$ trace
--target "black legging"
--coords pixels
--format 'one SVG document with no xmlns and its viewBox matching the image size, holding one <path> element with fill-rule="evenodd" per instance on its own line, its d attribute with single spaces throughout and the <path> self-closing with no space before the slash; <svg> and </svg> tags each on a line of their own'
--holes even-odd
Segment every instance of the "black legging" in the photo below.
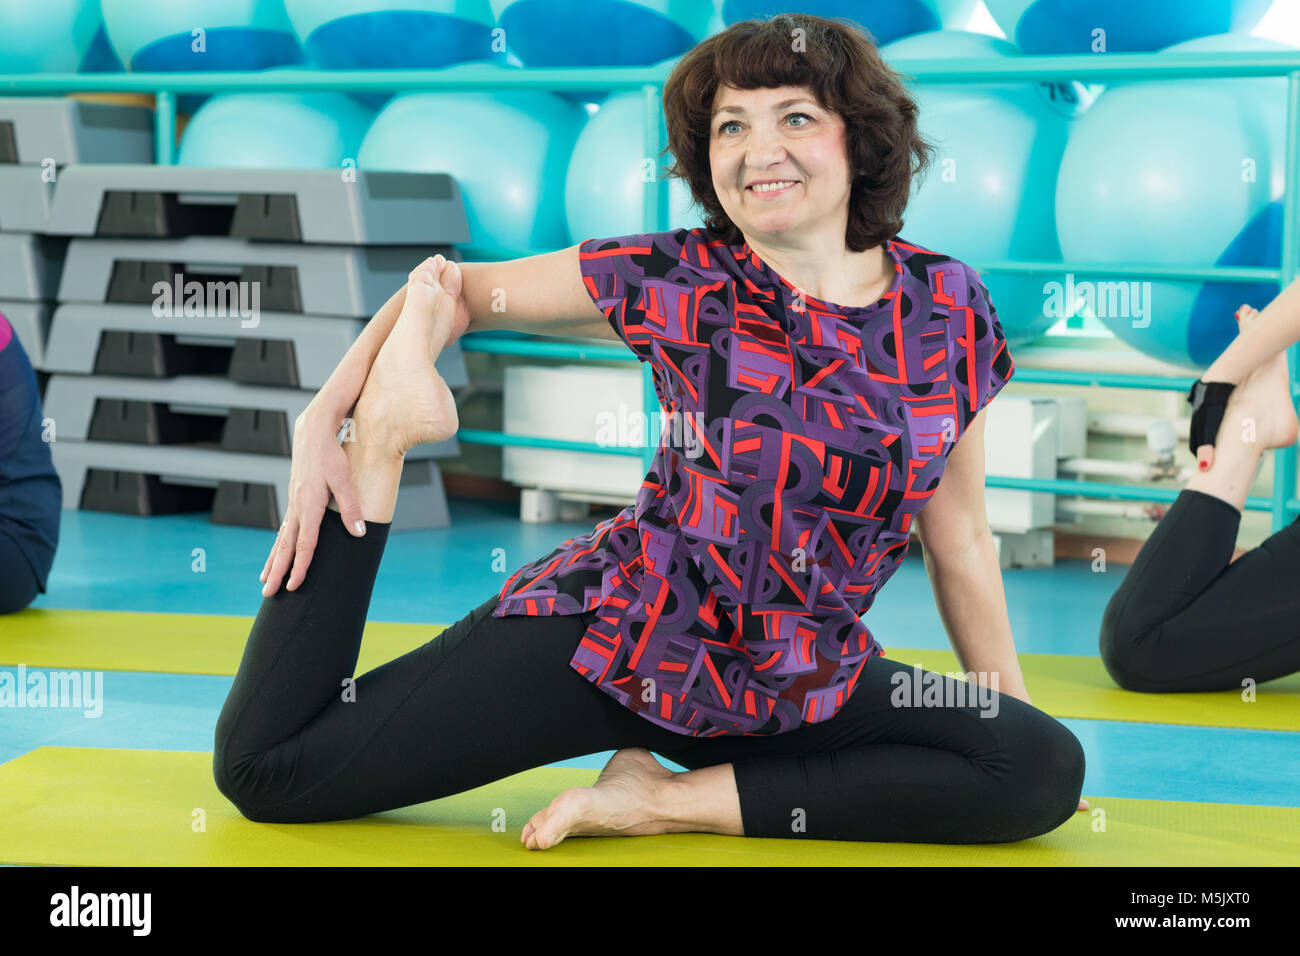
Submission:
<svg viewBox="0 0 1300 956">
<path fill-rule="evenodd" d="M 1300 524 L 1294 521 L 1230 564 L 1242 514 L 1230 503 L 1206 493 L 1185 488 L 1153 531 L 1106 608 L 1100 635 L 1100 656 L 1113 679 L 1125 689 L 1147 692 L 1183 692 L 1240 689 L 1247 678 L 1259 683 L 1300 671 Z"/>
<path fill-rule="evenodd" d="M 690 769 L 729 762 L 733 765 L 746 836 L 944 843 L 1011 842 L 1047 833 L 1076 811 L 1086 768 L 1082 746 L 1058 721 L 1015 698 L 998 694 L 996 717 L 981 716 L 977 707 L 892 707 L 895 672 L 913 678 L 911 667 L 881 657 L 870 661 L 849 701 L 833 719 L 773 737 L 692 738 L 668 731 L 623 708 L 569 667 L 570 656 L 592 615 L 491 618 L 496 595 L 424 645 L 355 679 L 354 702 L 345 702 L 344 680 L 354 673 L 371 593 L 390 525 L 369 521 L 363 539 L 346 534 L 334 512 L 326 512 L 309 574 L 298 589 L 264 598 L 215 732 L 214 773 L 218 787 L 247 818 L 260 822 L 311 822 L 345 819 L 441 798 L 538 766 L 586 754 L 629 747 L 646 747 Z"/>
</svg>

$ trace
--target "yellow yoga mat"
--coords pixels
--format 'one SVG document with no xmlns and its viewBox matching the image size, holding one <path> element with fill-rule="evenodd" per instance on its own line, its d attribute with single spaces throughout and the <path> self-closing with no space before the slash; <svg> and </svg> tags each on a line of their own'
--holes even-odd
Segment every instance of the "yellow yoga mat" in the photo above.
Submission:
<svg viewBox="0 0 1300 956">
<path fill-rule="evenodd" d="M 0 665 L 95 670 L 123 670 L 234 675 L 253 620 L 247 617 L 100 611 L 30 609 L 0 620 Z M 1295 731 L 1300 730 L 1300 673 L 1257 686 L 1254 700 L 1245 700 L 1241 691 L 1183 694 L 1139 694 L 1116 688 L 1097 657 L 1021 654 L 1019 659 L 1033 704 L 1052 716 Z M 370 621 L 366 626 L 357 673 L 364 673 L 434 638 L 445 626 Z M 888 658 L 939 672 L 958 672 L 962 669 L 952 651 L 887 649 Z"/>
<path fill-rule="evenodd" d="M 7 864 L 215 866 L 238 865 L 734 865 L 940 865 L 951 866 L 1293 865 L 1300 856 L 1300 809 L 1131 799 L 1092 799 L 1092 806 L 1047 835 L 1013 844 L 962 846 L 748 838 L 697 833 L 627 838 L 570 838 L 549 851 L 529 851 L 518 841 L 523 825 L 565 788 L 591 785 L 599 771 L 541 767 L 459 795 L 351 821 L 291 825 L 250 823 L 220 794 L 212 780 L 210 753 L 87 748 L 42 747 L 0 766 L 0 861 Z"/>
</svg>

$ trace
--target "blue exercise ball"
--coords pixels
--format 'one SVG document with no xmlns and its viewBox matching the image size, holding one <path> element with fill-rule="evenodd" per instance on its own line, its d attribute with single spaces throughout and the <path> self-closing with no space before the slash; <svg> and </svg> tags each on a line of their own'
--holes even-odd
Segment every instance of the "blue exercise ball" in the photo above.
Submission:
<svg viewBox="0 0 1300 956">
<path fill-rule="evenodd" d="M 936 146 L 935 161 L 917 187 L 904 212 L 903 238 L 967 262 L 979 272 L 984 261 L 1003 259 L 1051 260 L 1059 256 L 1054 211 L 1057 172 L 1073 120 L 1054 107 L 1035 82 L 954 85 L 913 84 L 912 93 L 918 104 L 920 133 Z M 1031 342 L 1060 320 L 1074 315 L 1073 302 L 1054 303 L 1045 297 L 1041 277 L 980 271 L 1010 345 Z M 999 38 L 955 31 L 937 31 L 901 39 L 881 49 L 886 61 L 924 58 L 1007 57 L 1019 55 L 1013 44 Z"/>
<path fill-rule="evenodd" d="M 654 222 L 646 223 L 644 216 L 644 194 L 646 178 L 657 176 L 657 163 L 642 149 L 643 127 L 643 100 L 640 92 L 630 91 L 611 95 L 589 119 L 578 137 L 568 165 L 565 187 L 566 218 L 572 242 L 658 230 Z M 703 227 L 702 211 L 695 205 L 688 186 L 679 178 L 668 179 L 669 201 L 665 229 Z M 666 132 L 660 111 L 661 136 L 666 144 Z"/>
<path fill-rule="evenodd" d="M 180 141 L 177 164 L 187 166 L 275 168 L 339 168 L 349 162 L 356 164 L 362 142 L 375 114 L 343 93 L 260 93 L 216 95 L 208 100 L 191 118 Z"/>
<path fill-rule="evenodd" d="M 943 25 L 934 5 L 924 0 L 894 0 L 888 3 L 864 3 L 860 0 L 806 0 L 798 5 L 798 12 L 825 18 L 842 18 L 851 20 L 865 28 L 880 46 L 911 34 L 939 30 Z M 765 19 L 777 14 L 790 12 L 789 5 L 778 0 L 722 0 L 722 17 L 727 26 L 746 20 L 758 18 Z"/>
<path fill-rule="evenodd" d="M 436 69 L 468 62 L 502 59 L 493 49 L 494 17 L 489 0 L 406 0 L 399 4 L 389 0 L 285 0 L 285 7 L 295 33 L 309 63 L 325 69 Z M 358 93 L 356 97 L 378 108 L 392 93 Z"/>
<path fill-rule="evenodd" d="M 42 0 L 36 13 L 30 0 L 0 0 L 0 73 L 27 73 L 74 72 L 79 69 L 101 24 L 98 0 Z"/>
<path fill-rule="evenodd" d="M 714 13 L 712 4 L 695 0 L 492 0 L 492 8 L 508 46 L 526 67 L 605 66 L 647 66 L 683 53 L 705 37 Z"/>
<path fill-rule="evenodd" d="M 1274 0 L 1072 0 L 985 0 L 989 11 L 1009 38 L 1026 54 L 1153 52 L 1190 38 L 1230 32 L 1248 33 L 1264 15 Z"/>
<path fill-rule="evenodd" d="M 119 60 L 132 72 L 165 72 L 250 71 L 303 63 L 303 57 L 284 7 L 284 0 L 102 0 L 104 23 L 109 41 Z M 178 99 L 179 110 L 193 112 L 208 95 L 182 94 Z"/>
<path fill-rule="evenodd" d="M 451 175 L 459 184 L 467 215 L 471 241 L 462 247 L 468 257 L 493 258 L 514 257 L 569 245 L 562 189 L 567 163 L 586 116 L 584 109 L 554 94 L 537 91 L 501 93 L 418 93 L 395 96 L 375 119 L 360 149 L 359 164 L 362 169 L 444 172 Z"/>
<path fill-rule="evenodd" d="M 1062 162 L 1055 201 L 1062 252 L 1067 259 L 1122 264 L 1279 266 L 1281 201 L 1284 191 L 1285 79 L 1221 80 L 1134 82 L 1109 88 L 1074 128 Z M 1146 280 L 1102 274 L 1075 277 L 1092 297 L 1086 310 L 1132 347 L 1181 367 L 1206 368 L 1238 333 L 1232 314 L 1243 300 L 1260 307 L 1280 291 L 1276 283 L 1203 283 L 1181 280 Z M 1190 41 L 1166 52 L 1194 49 L 1293 49 L 1284 44 L 1238 34 Z"/>
</svg>

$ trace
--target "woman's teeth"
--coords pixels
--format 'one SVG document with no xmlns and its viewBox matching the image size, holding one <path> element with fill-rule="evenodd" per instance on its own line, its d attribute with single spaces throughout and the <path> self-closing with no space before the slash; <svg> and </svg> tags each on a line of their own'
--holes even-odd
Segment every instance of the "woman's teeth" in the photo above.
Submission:
<svg viewBox="0 0 1300 956">
<path fill-rule="evenodd" d="M 767 192 L 785 188 L 794 184 L 794 181 L 783 181 L 785 182 L 761 184 L 749 187 L 752 190 L 760 192 Z"/>
</svg>

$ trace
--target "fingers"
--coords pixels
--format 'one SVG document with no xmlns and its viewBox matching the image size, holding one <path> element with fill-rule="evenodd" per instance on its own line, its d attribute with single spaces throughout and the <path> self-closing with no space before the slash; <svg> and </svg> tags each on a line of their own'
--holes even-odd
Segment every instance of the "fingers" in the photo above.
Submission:
<svg viewBox="0 0 1300 956">
<path fill-rule="evenodd" d="M 294 547 L 292 572 L 286 590 L 294 591 L 302 582 L 312 561 L 319 535 L 319 529 L 325 510 L 325 503 L 317 497 L 305 502 L 299 523 Z"/>
<path fill-rule="evenodd" d="M 264 587 L 262 591 L 263 596 L 271 596 L 278 590 L 284 575 L 288 568 L 292 553 L 288 543 L 296 538 L 297 530 L 297 517 L 287 516 L 285 523 L 281 526 L 272 555 L 273 561 Z"/>
<path fill-rule="evenodd" d="M 346 463 L 341 463 L 327 478 L 328 485 L 339 507 L 341 520 L 349 532 L 357 537 L 364 536 L 366 529 L 359 498 L 351 479 L 350 469 Z"/>
<path fill-rule="evenodd" d="M 1207 471 L 1213 466 L 1215 445 L 1205 444 L 1198 447 L 1197 451 L 1198 467 L 1200 471 Z"/>
</svg>

